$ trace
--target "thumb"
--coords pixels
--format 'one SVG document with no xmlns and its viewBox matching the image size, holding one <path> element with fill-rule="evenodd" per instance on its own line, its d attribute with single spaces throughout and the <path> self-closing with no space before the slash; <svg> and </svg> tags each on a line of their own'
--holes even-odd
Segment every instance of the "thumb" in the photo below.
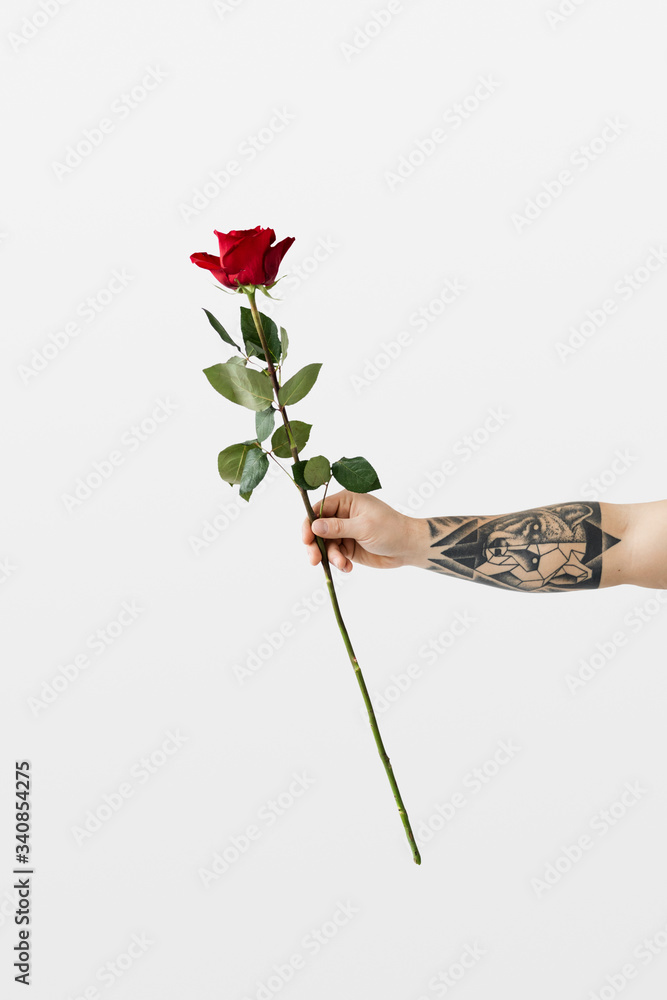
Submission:
<svg viewBox="0 0 667 1000">
<path fill-rule="evenodd" d="M 360 518 L 349 518 L 347 519 L 335 517 L 331 518 L 318 518 L 312 522 L 312 530 L 317 536 L 331 538 L 347 538 L 360 539 L 362 536 Z"/>
</svg>

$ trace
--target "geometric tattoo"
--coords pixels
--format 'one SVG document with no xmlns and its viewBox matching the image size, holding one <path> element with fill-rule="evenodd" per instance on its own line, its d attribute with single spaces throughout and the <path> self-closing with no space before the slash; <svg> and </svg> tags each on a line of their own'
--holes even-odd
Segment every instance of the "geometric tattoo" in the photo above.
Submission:
<svg viewBox="0 0 667 1000">
<path fill-rule="evenodd" d="M 429 569 L 507 589 L 543 592 L 560 592 L 599 587 L 603 553 L 620 540 L 602 530 L 600 504 L 595 502 L 588 504 L 577 502 L 538 508 L 493 518 L 473 517 L 445 517 L 428 519 L 433 549 Z"/>
</svg>

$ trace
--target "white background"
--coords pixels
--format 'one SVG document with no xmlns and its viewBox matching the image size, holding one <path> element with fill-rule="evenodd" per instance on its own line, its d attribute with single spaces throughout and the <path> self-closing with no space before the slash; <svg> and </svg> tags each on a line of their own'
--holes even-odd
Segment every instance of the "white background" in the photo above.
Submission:
<svg viewBox="0 0 667 1000">
<path fill-rule="evenodd" d="M 506 593 L 412 569 L 382 574 L 358 567 L 341 585 L 341 603 L 373 696 L 394 698 L 379 720 L 414 826 L 422 830 L 422 866 L 413 865 L 334 620 L 300 545 L 301 506 L 287 482 L 275 475 L 247 506 L 216 474 L 217 451 L 251 434 L 252 416 L 213 393 L 200 370 L 228 356 L 200 310 L 206 305 L 235 333 L 240 300 L 223 296 L 188 255 L 217 249 L 213 231 L 266 225 L 297 240 L 284 262 L 281 302 L 267 304 L 291 336 L 291 371 L 312 360 L 325 362 L 318 385 L 293 414 L 314 423 L 310 454 L 365 454 L 379 470 L 385 500 L 424 515 L 499 513 L 579 498 L 631 503 L 664 497 L 664 263 L 642 266 L 666 242 L 665 10 L 657 0 L 582 0 L 558 19 L 556 2 L 403 2 L 379 31 L 370 3 L 239 0 L 234 4 L 73 0 L 65 6 L 7 1 L 2 9 L 3 183 L 0 251 L 4 276 L 2 611 L 4 638 L 0 975 L 7 995 L 24 995 L 13 983 L 13 760 L 29 757 L 33 771 L 33 993 L 34 998 L 248 998 L 525 998 L 657 997 L 667 981 L 664 607 L 650 590 L 631 588 L 542 597 Z M 502 739 L 521 749 L 476 794 L 467 775 L 493 758 Z M 205 888 L 205 870 L 254 824 L 261 835 Z M 640 790 L 604 834 L 600 817 L 634 781 Z M 435 809 L 463 790 L 466 802 L 446 824 Z M 98 146 L 77 145 L 106 117 L 112 125 Z M 593 658 L 592 679 L 572 691 L 566 680 Z M 129 782 L 132 793 L 112 815 L 104 800 Z M 616 313 L 572 336 L 610 298 Z M 587 835 L 592 845 L 574 864 L 562 852 Z M 114 625 L 124 601 L 141 609 L 124 629 Z M 241 682 L 237 669 L 262 648 L 261 666 Z M 457 615 L 475 620 L 454 642 L 446 634 Z M 444 309 L 439 297 L 449 280 L 466 288 Z M 427 156 L 416 151 L 436 127 L 446 136 Z M 152 68 L 152 91 L 134 90 L 130 112 L 117 110 Z M 482 430 L 490 409 L 507 414 L 496 433 Z M 271 825 L 261 818 L 280 796 L 289 805 Z M 133 934 L 152 942 L 134 960 L 126 958 Z M 465 948 L 481 957 L 454 984 Z M 442 653 L 430 664 L 422 648 L 443 634 Z M 422 669 L 402 693 L 395 686 L 411 663 Z M 100 654 L 91 645 L 98 628 L 115 638 Z M 114 451 L 122 457 L 106 478 L 94 472 Z M 311 784 L 297 799 L 288 792 L 296 772 Z M 79 832 L 98 809 L 105 821 L 83 838 Z M 169 732 L 182 734 L 176 753 L 161 750 Z M 481 78 L 494 81 L 488 99 L 473 96 Z M 265 642 L 282 629 L 291 634 L 275 652 Z M 618 123 L 613 141 L 600 140 L 608 118 Z M 539 889 L 551 864 L 560 867 L 551 887 Z M 244 143 L 261 133 L 260 150 L 251 158 Z M 573 181 L 560 192 L 554 179 L 567 168 Z M 484 442 L 463 458 L 464 436 Z M 454 457 L 454 475 L 432 475 Z M 284 980 L 294 954 L 304 966 Z M 230 159 L 241 169 L 222 186 Z M 323 946 L 307 936 L 325 924 Z M 277 132 L 276 108 L 291 120 Z"/>
</svg>

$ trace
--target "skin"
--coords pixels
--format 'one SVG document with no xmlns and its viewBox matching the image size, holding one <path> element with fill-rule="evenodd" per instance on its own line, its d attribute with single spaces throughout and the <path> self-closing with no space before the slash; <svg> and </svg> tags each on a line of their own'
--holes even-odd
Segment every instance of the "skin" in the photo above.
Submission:
<svg viewBox="0 0 667 1000">
<path fill-rule="evenodd" d="M 432 560 L 440 554 L 433 547 L 434 537 L 437 542 L 457 527 L 469 521 L 483 526 L 504 515 L 481 515 L 450 518 L 413 518 L 401 514 L 376 497 L 368 494 L 355 494 L 344 490 L 325 499 L 321 518 L 314 521 L 312 527 L 306 520 L 303 525 L 302 536 L 311 564 L 316 566 L 322 559 L 314 535 L 325 539 L 330 563 L 344 572 L 350 572 L 355 563 L 381 569 L 389 569 L 410 566 L 430 569 L 461 579 L 466 577 L 435 564 Z M 667 499 L 646 503 L 624 504 L 599 503 L 603 532 L 618 540 L 602 553 L 599 588 L 625 584 L 656 589 L 667 589 Z M 533 510 L 559 512 L 571 505 L 561 504 Z M 576 586 L 547 589 L 549 593 L 557 589 L 582 589 Z M 319 502 L 313 505 L 319 513 Z"/>
</svg>

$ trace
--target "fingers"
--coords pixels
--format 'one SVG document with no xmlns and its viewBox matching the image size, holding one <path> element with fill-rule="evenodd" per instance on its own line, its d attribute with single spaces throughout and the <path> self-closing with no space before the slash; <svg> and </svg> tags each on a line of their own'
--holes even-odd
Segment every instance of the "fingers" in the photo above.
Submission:
<svg viewBox="0 0 667 1000">
<path fill-rule="evenodd" d="M 319 501 L 312 503 L 317 516 L 320 516 L 320 506 L 322 506 L 321 515 L 324 517 L 331 517 L 335 515 L 347 518 L 350 514 L 355 495 L 348 491 L 344 490 L 326 497 L 323 506 Z"/>
<path fill-rule="evenodd" d="M 313 503 L 313 508 L 316 515 L 319 515 L 321 506 L 323 517 L 333 517 L 334 513 L 342 517 L 346 517 L 349 515 L 351 503 L 351 496 L 347 490 L 343 490 L 339 493 L 334 493 L 333 496 L 326 497 L 323 504 L 318 500 Z M 310 521 L 306 518 L 302 526 L 301 536 L 305 544 L 308 545 L 316 539 L 310 526 Z"/>
<path fill-rule="evenodd" d="M 323 517 L 332 517 L 337 514 L 342 517 L 349 516 L 352 500 L 352 495 L 347 491 L 342 491 L 337 494 L 326 497 L 323 505 L 318 501 L 314 502 L 313 507 L 318 516 L 321 508 Z M 302 539 L 305 545 L 311 544 L 315 539 L 310 523 L 307 519 L 303 522 L 302 529 Z"/>
<path fill-rule="evenodd" d="M 345 543 L 327 542 L 327 555 L 330 563 L 342 571 L 347 572 L 351 571 L 353 565 L 351 556 L 352 556 L 351 548 Z"/>
<path fill-rule="evenodd" d="M 344 572 L 350 572 L 353 566 L 352 560 L 354 552 L 354 538 L 360 534 L 359 520 L 350 517 L 353 495 L 345 490 L 326 498 L 322 506 L 318 501 L 313 504 L 315 510 L 318 515 L 321 507 L 323 517 L 315 520 L 312 526 L 306 518 L 302 526 L 302 539 L 307 548 L 308 559 L 312 566 L 321 563 L 322 557 L 317 540 L 318 536 L 326 539 L 326 551 L 330 563 Z"/>
<path fill-rule="evenodd" d="M 302 539 L 303 543 L 309 546 L 315 541 L 315 537 L 308 519 L 305 519 L 302 525 Z"/>
<path fill-rule="evenodd" d="M 326 517 L 316 519 L 313 523 L 311 527 L 314 534 L 327 539 L 349 538 L 354 539 L 361 539 L 366 529 L 366 526 L 360 517 Z"/>
<path fill-rule="evenodd" d="M 351 545 L 335 542 L 328 542 L 326 548 L 328 558 L 330 563 L 339 569 L 344 572 L 349 572 L 352 568 L 353 549 Z M 313 542 L 307 546 L 307 553 L 310 564 L 314 566 L 318 565 L 322 560 L 321 552 L 317 543 Z"/>
</svg>

